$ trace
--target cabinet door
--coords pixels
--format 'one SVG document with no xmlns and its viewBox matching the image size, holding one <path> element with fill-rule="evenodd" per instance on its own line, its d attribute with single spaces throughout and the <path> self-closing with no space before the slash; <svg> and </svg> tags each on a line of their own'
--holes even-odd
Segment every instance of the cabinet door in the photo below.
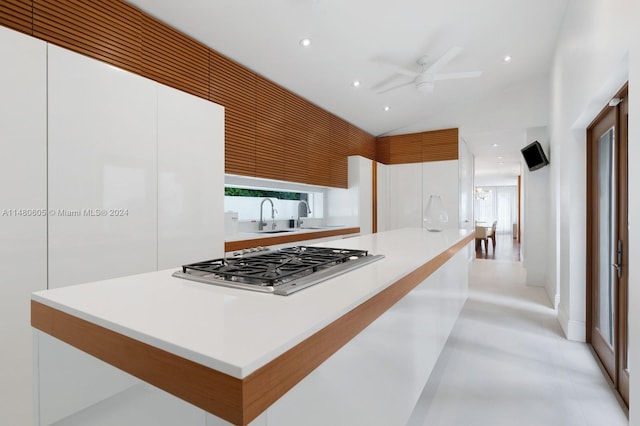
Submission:
<svg viewBox="0 0 640 426">
<path fill-rule="evenodd" d="M 406 227 L 422 227 L 422 163 L 412 163 L 410 164 L 398 164 L 389 166 L 389 229 L 391 230 Z"/>
<path fill-rule="evenodd" d="M 440 196 L 442 200 L 448 216 L 448 223 L 446 228 L 451 229 L 458 229 L 459 225 L 459 204 L 460 200 L 459 171 L 459 160 L 448 160 L 446 161 L 432 161 L 422 163 L 422 211 L 425 211 L 430 196 L 436 194 Z"/>
<path fill-rule="evenodd" d="M 159 86 L 158 95 L 158 269 L 164 269 L 223 256 L 224 252 L 224 110 L 221 106 L 165 86 Z"/>
<path fill-rule="evenodd" d="M 48 155 L 49 159 L 48 182 L 49 209 L 54 213 L 49 216 L 49 286 L 56 287 L 157 270 L 157 168 L 156 131 L 157 83 L 60 48 L 48 45 Z"/>
<path fill-rule="evenodd" d="M 30 314 L 29 301 L 31 292 L 47 288 L 46 215 L 46 43 L 0 26 L 0 55 L 4 64 L 0 68 L 0 272 L 2 279 L 0 286 L 0 334 L 1 338 L 0 363 L 0 410 L 3 424 L 32 424 L 31 368 L 32 364 Z"/>
</svg>

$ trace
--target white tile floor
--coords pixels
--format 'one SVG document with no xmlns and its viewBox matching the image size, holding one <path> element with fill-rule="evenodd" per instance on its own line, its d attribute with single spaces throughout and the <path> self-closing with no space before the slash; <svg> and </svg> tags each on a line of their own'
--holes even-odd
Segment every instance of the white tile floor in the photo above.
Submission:
<svg viewBox="0 0 640 426">
<path fill-rule="evenodd" d="M 520 263 L 496 260 L 475 260 L 472 265 L 469 298 L 407 426 L 576 426 L 581 425 L 606 426 L 629 425 L 625 413 L 587 345 L 566 340 L 563 335 L 544 289 L 524 286 L 524 272 Z"/>
</svg>

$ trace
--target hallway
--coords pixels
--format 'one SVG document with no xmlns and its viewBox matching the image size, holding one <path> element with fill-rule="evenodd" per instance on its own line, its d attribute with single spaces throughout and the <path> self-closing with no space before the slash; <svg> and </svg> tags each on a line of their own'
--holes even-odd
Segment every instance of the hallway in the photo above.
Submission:
<svg viewBox="0 0 640 426">
<path fill-rule="evenodd" d="M 409 422 L 408 426 L 604 426 L 628 426 L 628 420 L 587 345 L 565 340 L 544 289 L 524 286 L 524 272 L 520 263 L 500 260 L 474 260 L 471 269 L 469 297 L 438 362 Z"/>
</svg>

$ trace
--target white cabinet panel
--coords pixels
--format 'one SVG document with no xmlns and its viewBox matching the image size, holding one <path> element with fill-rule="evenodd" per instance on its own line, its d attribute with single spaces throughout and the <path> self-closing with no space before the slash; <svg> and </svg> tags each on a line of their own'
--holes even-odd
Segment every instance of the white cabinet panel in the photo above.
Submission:
<svg viewBox="0 0 640 426">
<path fill-rule="evenodd" d="M 151 81 L 105 64 L 50 45 L 48 49 L 48 91 L 49 161 L 48 178 L 49 210 L 56 214 L 49 216 L 49 286 L 56 287 L 155 270 L 157 266 L 157 198 L 156 127 L 157 85 Z"/>
<path fill-rule="evenodd" d="M 366 425 L 374 426 L 405 425 L 410 417 L 466 299 L 468 284 L 468 265 L 465 254 L 462 250 L 440 268 L 295 386 L 267 410 L 267 426 L 282 426 Z"/>
<path fill-rule="evenodd" d="M 407 227 L 422 227 L 422 163 L 415 163 L 413 164 L 407 164 L 393 165 L 389 166 L 389 230 Z"/>
<path fill-rule="evenodd" d="M 46 249 L 46 43 L 0 26 L 0 55 L 4 64 L 0 68 L 0 273 L 2 279 L 0 283 L 0 411 L 3 424 L 19 425 L 31 424 L 32 412 L 31 404 L 32 362 L 30 316 L 30 293 L 47 288 Z"/>
<path fill-rule="evenodd" d="M 436 194 L 440 195 L 448 215 L 449 220 L 446 228 L 451 229 L 458 229 L 459 223 L 459 203 L 460 199 L 459 180 L 458 160 L 428 162 L 422 163 L 422 196 L 423 204 L 422 211 L 425 211 L 430 195 Z"/>
<path fill-rule="evenodd" d="M 386 231 L 390 229 L 389 220 L 390 215 L 389 194 L 390 189 L 389 174 L 390 166 L 378 162 L 377 167 L 377 231 L 380 232 Z"/>
<path fill-rule="evenodd" d="M 221 106 L 165 86 L 159 86 L 158 93 L 158 269 L 174 268 L 183 264 L 224 256 L 224 110 Z"/>
</svg>

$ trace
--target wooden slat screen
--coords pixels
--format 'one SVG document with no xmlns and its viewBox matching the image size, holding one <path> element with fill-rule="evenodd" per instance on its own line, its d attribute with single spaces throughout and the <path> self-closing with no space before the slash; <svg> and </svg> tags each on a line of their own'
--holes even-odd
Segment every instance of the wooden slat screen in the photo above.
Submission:
<svg viewBox="0 0 640 426">
<path fill-rule="evenodd" d="M 305 182 L 309 183 L 308 161 L 309 139 L 310 133 L 308 119 L 310 111 L 310 104 L 306 101 L 293 93 L 286 91 L 284 104 L 286 112 L 285 117 L 284 143 L 286 147 L 285 159 L 286 157 L 285 170 L 286 180 L 297 182 Z"/>
<path fill-rule="evenodd" d="M 385 164 L 398 164 L 452 160 L 458 159 L 458 128 L 401 135 L 389 136 L 377 138 L 376 145 L 376 150 L 377 160 Z"/>
<path fill-rule="evenodd" d="M 142 75 L 164 84 L 206 99 L 209 97 L 209 58 L 208 49 L 205 45 L 195 41 L 178 31 L 147 15 L 142 15 Z"/>
<path fill-rule="evenodd" d="M 376 139 L 376 160 L 384 164 L 391 164 L 390 156 L 391 146 L 391 137 L 381 137 Z"/>
<path fill-rule="evenodd" d="M 331 140 L 329 143 L 329 153 L 331 161 L 331 167 L 330 186 L 344 188 L 348 188 L 348 166 L 349 144 L 349 134 L 348 123 L 340 119 L 334 115 L 330 115 L 329 120 L 329 129 L 331 129 Z"/>
<path fill-rule="evenodd" d="M 0 25 L 28 34 L 32 34 L 32 0 L 3 0 L 0 4 Z"/>
<path fill-rule="evenodd" d="M 315 105 L 311 104 L 308 109 L 308 114 L 306 118 L 309 130 L 307 146 L 308 178 L 309 183 L 317 185 L 330 185 L 330 176 L 331 162 L 329 150 L 326 145 L 330 143 L 330 135 L 325 135 L 323 131 L 323 120 L 326 122 L 329 113 L 323 111 Z"/>
<path fill-rule="evenodd" d="M 250 176 L 256 176 L 256 143 L 255 139 L 256 107 L 256 75 L 249 70 L 217 52 L 210 50 L 210 100 L 225 106 L 225 171 L 229 173 Z"/>
<path fill-rule="evenodd" d="M 452 129 L 448 129 L 426 132 L 422 132 L 422 162 L 453 160 L 458 159 L 458 131 L 457 127 Z"/>
<path fill-rule="evenodd" d="M 392 164 L 399 164 L 421 162 L 422 158 L 422 136 L 419 134 L 408 134 L 406 135 L 400 135 L 393 137 L 391 144 L 390 159 Z"/>
<path fill-rule="evenodd" d="M 284 142 L 285 117 L 286 113 L 285 100 L 285 90 L 279 86 L 262 77 L 258 76 L 256 90 L 256 175 L 262 177 L 281 180 L 286 180 L 286 155 L 287 147 Z"/>
<path fill-rule="evenodd" d="M 376 160 L 376 138 L 351 124 L 348 125 L 349 141 L 349 150 L 348 148 L 349 155 L 359 155 L 372 160 Z"/>
<path fill-rule="evenodd" d="M 141 75 L 141 68 L 140 63 L 142 54 L 141 43 L 141 30 L 142 12 L 134 7 L 122 1 L 99 2 L 87 0 L 69 0 L 65 1 L 51 0 L 33 0 L 33 35 L 44 40 Z"/>
</svg>

